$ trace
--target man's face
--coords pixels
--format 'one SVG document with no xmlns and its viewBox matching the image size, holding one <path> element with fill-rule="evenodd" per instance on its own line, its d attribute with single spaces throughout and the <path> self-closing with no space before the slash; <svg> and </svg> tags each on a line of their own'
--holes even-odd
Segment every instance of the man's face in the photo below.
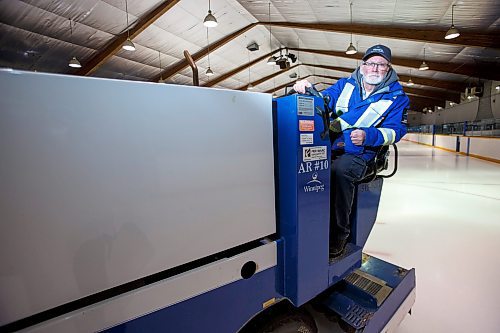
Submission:
<svg viewBox="0 0 500 333">
<path fill-rule="evenodd" d="M 371 85 L 376 85 L 382 82 L 382 81 L 389 70 L 390 66 L 389 62 L 384 58 L 380 56 L 376 55 L 366 60 L 361 66 L 361 73 L 363 76 L 363 81 Z"/>
</svg>

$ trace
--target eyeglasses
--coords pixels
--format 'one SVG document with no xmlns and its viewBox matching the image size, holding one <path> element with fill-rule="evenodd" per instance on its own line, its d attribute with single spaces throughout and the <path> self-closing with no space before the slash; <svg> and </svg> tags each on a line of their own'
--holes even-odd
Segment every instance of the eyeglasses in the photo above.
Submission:
<svg viewBox="0 0 500 333">
<path fill-rule="evenodd" d="M 361 63 L 366 66 L 371 67 L 373 69 L 381 68 L 379 69 L 383 70 L 387 70 L 390 66 L 390 64 L 388 63 L 382 63 L 366 62 Z"/>
</svg>

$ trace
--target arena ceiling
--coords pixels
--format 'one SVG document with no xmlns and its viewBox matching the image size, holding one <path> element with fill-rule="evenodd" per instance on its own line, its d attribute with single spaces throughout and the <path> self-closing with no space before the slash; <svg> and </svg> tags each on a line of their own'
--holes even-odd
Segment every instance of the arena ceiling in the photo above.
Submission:
<svg viewBox="0 0 500 333">
<path fill-rule="evenodd" d="M 367 48 L 375 44 L 385 44 L 393 51 L 392 63 L 411 100 L 411 108 L 418 111 L 429 106 L 444 106 L 445 101 L 459 102 L 461 93 L 468 87 L 480 85 L 486 80 L 500 80 L 500 4 L 499 0 L 459 1 L 366 0 L 338 1 L 316 0 L 210 0 L 210 8 L 218 23 L 216 27 L 206 28 L 203 23 L 209 8 L 209 0 L 0 0 L 0 67 L 76 75 L 188 85 L 193 84 L 193 73 L 185 57 L 187 50 L 198 67 L 200 86 L 245 90 L 282 94 L 298 78 L 307 78 L 321 90 L 355 70 Z M 452 24 L 452 9 L 454 26 L 460 31 L 460 36 L 453 39 L 443 38 Z M 269 57 L 281 54 L 282 66 L 266 64 Z M 127 51 L 121 48 L 129 37 L 135 46 L 135 51 Z M 74 56 L 81 64 L 82 68 L 72 68 L 67 65 Z M 358 52 L 351 55 L 344 53 L 351 42 Z M 424 60 L 430 66 L 427 71 L 418 70 Z M 206 76 L 208 66 L 214 72 L 213 76 Z M 414 85 L 408 85 L 410 78 Z"/>
</svg>

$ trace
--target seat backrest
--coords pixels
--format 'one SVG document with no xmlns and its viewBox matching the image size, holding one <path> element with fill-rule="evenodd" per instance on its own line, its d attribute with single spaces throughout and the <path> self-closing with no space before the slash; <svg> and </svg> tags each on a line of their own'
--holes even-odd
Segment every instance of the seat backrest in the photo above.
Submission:
<svg viewBox="0 0 500 333">
<path fill-rule="evenodd" d="M 361 183 L 373 181 L 380 172 L 384 170 L 387 170 L 388 166 L 389 146 L 380 146 L 377 151 L 376 155 L 374 159 L 368 162 L 367 166 L 367 170 L 364 177 L 360 182 Z"/>
</svg>

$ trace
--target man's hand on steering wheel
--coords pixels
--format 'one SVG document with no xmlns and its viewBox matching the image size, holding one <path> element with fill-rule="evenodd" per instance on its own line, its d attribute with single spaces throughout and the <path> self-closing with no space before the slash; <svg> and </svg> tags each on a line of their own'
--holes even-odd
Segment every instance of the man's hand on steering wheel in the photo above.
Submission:
<svg viewBox="0 0 500 333">
<path fill-rule="evenodd" d="M 293 91 L 294 89 L 297 93 L 304 94 L 306 93 L 306 87 L 312 87 L 312 84 L 308 81 L 305 79 L 303 80 L 297 81 L 293 86 Z"/>
</svg>

